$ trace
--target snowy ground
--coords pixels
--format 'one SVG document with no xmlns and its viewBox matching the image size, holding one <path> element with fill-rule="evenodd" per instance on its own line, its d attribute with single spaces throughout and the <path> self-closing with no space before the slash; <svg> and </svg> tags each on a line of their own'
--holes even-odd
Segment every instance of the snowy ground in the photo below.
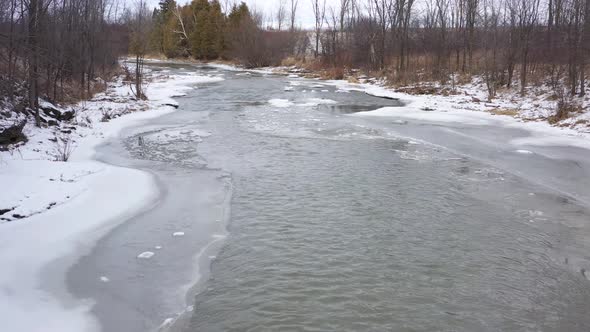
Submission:
<svg viewBox="0 0 590 332">
<path fill-rule="evenodd" d="M 481 78 L 474 78 L 471 82 L 455 86 L 452 93 L 417 95 L 399 91 L 386 85 L 385 81 L 376 78 L 360 77 L 357 84 L 344 80 L 334 80 L 322 81 L 337 87 L 338 92 L 360 91 L 374 96 L 392 99 L 398 99 L 405 103 L 405 107 L 388 107 L 373 111 L 356 113 L 355 116 L 365 116 L 417 120 L 435 122 L 451 122 L 471 124 L 498 124 L 530 130 L 531 136 L 511 143 L 523 146 L 572 146 L 590 149 L 590 93 L 583 97 L 575 97 L 574 101 L 581 106 L 581 112 L 572 114 L 567 118 L 551 125 L 547 119 L 556 113 L 557 103 L 554 90 L 547 85 L 528 87 L 526 97 L 521 97 L 517 88 L 499 90 L 492 102 L 488 102 L 486 86 Z M 302 68 L 285 66 L 263 68 L 249 71 L 267 75 L 271 73 L 285 75 L 289 78 L 297 79 L 306 76 Z M 292 106 L 291 101 L 283 99 L 273 99 L 268 102 L 275 107 L 282 108 Z M 225 70 L 235 71 L 244 69 L 226 64 L 212 63 L 209 65 Z M 298 81 L 292 81 L 289 85 L 284 87 L 284 91 L 293 91 L 293 85 L 299 85 Z M 446 88 L 436 84 L 425 84 L 439 88 Z M 312 88 L 312 92 L 323 92 Z M 317 85 L 320 90 L 322 85 Z"/>
<path fill-rule="evenodd" d="M 513 143 L 520 145 L 530 145 L 575 146 L 585 148 L 590 148 L 590 129 L 583 124 L 583 119 L 590 119 L 590 103 L 586 97 L 582 104 L 587 112 L 576 114 L 554 126 L 547 121 L 547 117 L 554 113 L 556 107 L 555 102 L 547 100 L 546 94 L 543 101 L 537 100 L 537 104 L 529 97 L 516 102 L 515 99 L 504 99 L 500 98 L 494 103 L 481 102 L 479 98 L 475 97 L 477 88 L 469 85 L 469 91 L 456 95 L 445 96 L 441 95 L 413 95 L 397 92 L 391 89 L 372 83 L 350 83 L 343 81 L 329 81 L 343 91 L 362 91 L 371 95 L 388 98 L 398 99 L 404 102 L 405 106 L 401 107 L 386 107 L 374 111 L 358 113 L 354 116 L 366 116 L 416 120 L 434 122 L 452 122 L 478 125 L 489 125 L 498 124 L 525 129 L 531 132 L 531 136 Z M 506 115 L 499 110 L 517 110 L 514 114 Z M 568 126 L 576 123 L 580 124 L 575 126 Z"/>
<path fill-rule="evenodd" d="M 361 76 L 356 79 L 359 83 L 353 83 L 343 80 L 328 80 L 332 84 L 339 87 L 341 92 L 355 90 L 381 97 L 399 99 L 407 103 L 407 107 L 383 109 L 364 115 L 405 117 L 419 119 L 443 119 L 447 121 L 457 121 L 461 119 L 472 122 L 474 118 L 485 118 L 489 115 L 505 116 L 514 119 L 518 122 L 535 123 L 524 127 L 536 131 L 548 131 L 554 134 L 558 133 L 567 136 L 578 136 L 586 138 L 590 137 L 590 93 L 583 97 L 576 97 L 572 100 L 581 106 L 581 111 L 570 115 L 565 119 L 553 124 L 549 125 L 548 119 L 556 113 L 557 107 L 556 93 L 553 88 L 547 85 L 533 86 L 527 88 L 526 96 L 521 97 L 518 86 L 508 89 L 498 90 L 496 98 L 488 102 L 486 84 L 481 78 L 475 77 L 471 82 L 463 84 L 457 84 L 454 88 L 436 83 L 429 83 L 397 89 L 388 87 L 384 80 Z M 291 78 L 299 78 L 306 75 L 302 73 L 302 69 L 295 67 L 261 68 L 264 73 L 272 72 L 286 75 Z M 403 91 L 417 91 L 422 87 L 433 87 L 446 93 L 415 95 Z M 548 127 L 563 128 L 562 132 Z M 291 91 L 292 87 L 287 86 L 284 91 Z M 426 111 L 432 114 L 425 115 Z"/>
<path fill-rule="evenodd" d="M 218 76 L 200 76 L 193 74 L 169 76 L 161 72 L 148 72 L 147 101 L 134 101 L 130 87 L 120 79 L 110 84 L 106 92 L 96 95 L 93 99 L 67 108 L 76 110 L 75 119 L 70 122 L 43 128 L 35 128 L 30 120 L 25 129 L 29 142 L 0 153 L 0 182 L 3 188 L 0 192 L 0 271 L 0 310 L 3 314 L 3 326 L 12 331 L 94 331 L 98 328 L 89 313 L 92 303 L 77 303 L 55 295 L 65 289 L 63 279 L 67 266 L 61 264 L 51 275 L 58 280 L 47 280 L 46 273 L 42 279 L 40 272 L 58 259 L 73 264 L 75 258 L 90 249 L 93 242 L 118 223 L 153 204 L 158 198 L 158 189 L 151 175 L 137 170 L 112 166 L 93 160 L 95 148 L 108 139 L 118 136 L 123 128 L 173 111 L 176 103 L 172 98 L 183 95 L 198 84 L 223 80 Z M 59 161 L 64 154 L 70 154 L 68 162 Z"/>
</svg>

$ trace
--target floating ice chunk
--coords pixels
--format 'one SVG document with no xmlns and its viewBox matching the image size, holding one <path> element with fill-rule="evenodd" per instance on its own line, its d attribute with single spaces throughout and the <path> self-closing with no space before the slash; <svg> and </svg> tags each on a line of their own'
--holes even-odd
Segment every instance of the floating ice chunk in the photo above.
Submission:
<svg viewBox="0 0 590 332">
<path fill-rule="evenodd" d="M 185 233 L 183 232 L 175 232 L 171 235 L 174 237 L 181 237 L 185 235 Z"/>
<path fill-rule="evenodd" d="M 155 249 L 159 250 L 162 249 L 162 246 L 155 246 Z"/>
<path fill-rule="evenodd" d="M 535 210 L 529 210 L 529 216 L 533 217 L 537 217 L 542 216 L 545 214 L 541 211 Z"/>
<path fill-rule="evenodd" d="M 148 259 L 152 258 L 155 254 L 155 253 L 150 251 L 146 251 L 138 255 L 137 257 L 141 259 Z"/>
<path fill-rule="evenodd" d="M 398 124 L 403 125 L 408 123 L 408 121 L 402 120 L 394 120 L 393 122 L 394 124 Z"/>
<path fill-rule="evenodd" d="M 189 305 L 186 309 L 187 312 L 191 312 L 194 311 L 194 305 Z"/>
<path fill-rule="evenodd" d="M 162 330 L 169 327 L 175 322 L 175 318 L 168 318 L 163 321 L 163 322 L 160 326 L 158 330 Z"/>
<path fill-rule="evenodd" d="M 516 153 L 525 154 L 533 154 L 533 152 L 528 150 L 527 150 L 520 149 L 515 151 Z"/>
<path fill-rule="evenodd" d="M 220 234 L 216 234 L 212 235 L 213 238 L 218 239 L 222 239 L 226 238 L 226 235 Z"/>
<path fill-rule="evenodd" d="M 294 88 L 290 86 L 286 86 L 285 88 L 284 86 L 284 91 L 293 91 L 294 89 Z"/>
<path fill-rule="evenodd" d="M 275 107 L 285 108 L 293 105 L 293 103 L 286 99 L 272 99 L 268 101 L 270 102 L 268 103 Z"/>
<path fill-rule="evenodd" d="M 337 101 L 331 100 L 332 99 L 313 98 L 309 98 L 305 100 L 305 103 L 299 104 L 297 104 L 297 106 L 302 107 L 311 107 L 321 105 L 337 104 Z"/>
<path fill-rule="evenodd" d="M 110 279 L 109 278 L 105 276 L 102 276 L 98 279 L 102 282 L 106 283 L 110 282 Z"/>
<path fill-rule="evenodd" d="M 215 260 L 216 258 L 216 256 L 209 256 L 210 261 L 211 260 Z"/>
</svg>

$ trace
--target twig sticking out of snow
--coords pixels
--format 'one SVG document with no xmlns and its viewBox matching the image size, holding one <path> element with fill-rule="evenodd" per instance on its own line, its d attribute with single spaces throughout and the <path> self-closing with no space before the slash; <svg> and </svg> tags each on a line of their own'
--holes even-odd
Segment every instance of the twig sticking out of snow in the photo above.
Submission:
<svg viewBox="0 0 590 332">
<path fill-rule="evenodd" d="M 54 158 L 55 161 L 63 162 L 67 162 L 69 159 L 74 149 L 74 148 L 70 139 L 68 138 L 62 138 L 56 140 L 56 144 Z"/>
</svg>

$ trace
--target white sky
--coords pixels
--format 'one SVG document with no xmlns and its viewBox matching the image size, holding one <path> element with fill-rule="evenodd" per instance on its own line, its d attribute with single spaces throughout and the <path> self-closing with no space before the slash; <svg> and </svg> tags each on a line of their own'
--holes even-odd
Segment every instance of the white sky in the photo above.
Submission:
<svg viewBox="0 0 590 332">
<path fill-rule="evenodd" d="M 314 21 L 311 3 L 312 0 L 299 0 L 299 4 L 297 14 L 297 24 L 302 27 L 308 28 L 313 26 Z M 274 16 L 280 0 L 242 0 L 247 3 L 249 7 L 264 11 L 266 17 L 270 14 Z M 336 8 L 339 6 L 340 0 L 326 0 L 326 7 L 333 6 Z M 154 7 L 158 4 L 159 0 L 147 0 L 150 5 Z M 192 0 L 177 0 L 177 3 L 182 4 L 188 3 Z M 239 3 L 241 0 L 229 0 L 230 4 L 233 1 Z M 290 0 L 285 0 L 287 7 L 289 7 Z M 128 2 L 132 2 L 136 0 L 125 0 Z M 225 0 L 219 0 L 223 4 Z"/>
</svg>

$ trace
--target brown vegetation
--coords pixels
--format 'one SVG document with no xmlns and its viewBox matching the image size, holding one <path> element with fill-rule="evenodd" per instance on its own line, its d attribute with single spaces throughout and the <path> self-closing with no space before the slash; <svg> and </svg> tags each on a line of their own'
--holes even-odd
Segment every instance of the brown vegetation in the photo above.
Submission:
<svg viewBox="0 0 590 332">
<path fill-rule="evenodd" d="M 568 118 L 573 114 L 582 112 L 582 106 L 570 95 L 569 95 L 562 90 L 558 94 L 558 98 L 556 113 L 548 119 L 551 124 L 554 124 L 562 121 Z"/>
<path fill-rule="evenodd" d="M 117 57 L 127 51 L 127 28 L 115 19 L 118 15 L 115 3 L 107 0 L 84 1 L 80 0 L 0 0 L 0 73 L 4 78 L 1 102 L 22 105 L 35 114 L 36 124 L 41 125 L 39 109 L 39 97 L 52 101 L 68 101 L 87 98 L 98 88 L 102 87 L 104 80 L 99 77 L 107 78 L 117 64 Z"/>
<path fill-rule="evenodd" d="M 342 0 L 340 5 L 326 8 L 325 1 L 312 0 L 316 22 L 313 37 L 314 42 L 313 55 L 323 68 L 360 68 L 372 75 L 387 77 L 393 85 L 405 85 L 424 82 L 436 82 L 453 85 L 469 82 L 475 74 L 484 79 L 490 101 L 500 89 L 518 86 L 521 95 L 527 94 L 529 85 L 551 84 L 556 87 L 566 85 L 569 94 L 582 96 L 586 93 L 587 62 L 590 57 L 590 1 L 578 0 L 542 2 L 538 0 L 426 0 L 421 3 L 423 9 L 417 10 L 415 0 Z"/>
</svg>

